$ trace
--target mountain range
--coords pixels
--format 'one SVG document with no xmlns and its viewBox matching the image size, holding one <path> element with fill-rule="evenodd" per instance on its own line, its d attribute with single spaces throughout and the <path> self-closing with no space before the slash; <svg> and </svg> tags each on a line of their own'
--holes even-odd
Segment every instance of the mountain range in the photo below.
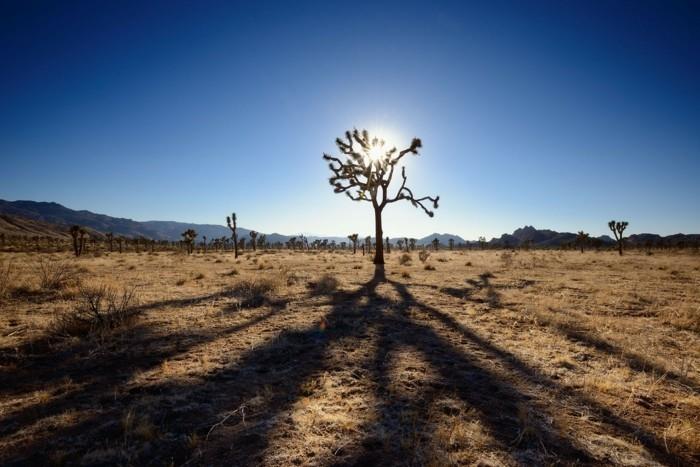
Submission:
<svg viewBox="0 0 700 467">
<path fill-rule="evenodd" d="M 205 236 L 210 239 L 230 236 L 231 232 L 226 225 L 188 223 L 171 221 L 135 221 L 131 219 L 113 217 L 84 210 L 74 210 L 53 202 L 19 201 L 0 200 L 0 233 L 14 235 L 67 237 L 67 231 L 70 225 L 80 225 L 87 228 L 91 234 L 100 237 L 108 232 L 129 237 L 145 237 L 150 239 L 175 241 L 181 239 L 181 233 L 188 229 L 196 230 L 200 239 Z M 576 234 L 524 226 L 515 230 L 512 234 L 504 234 L 499 238 L 493 238 L 487 243 L 493 247 L 516 247 L 527 243 L 534 247 L 554 247 L 575 241 Z M 677 234 L 664 237 L 657 234 L 632 234 L 625 239 L 628 243 L 641 245 L 662 243 L 674 245 L 681 243 L 700 243 L 700 234 Z M 457 235 L 446 233 L 434 233 L 416 240 L 418 245 L 428 245 L 437 237 L 441 245 L 448 245 L 450 238 L 457 244 L 478 244 L 474 241 L 468 241 Z M 271 233 L 266 235 L 269 243 L 285 243 L 291 238 L 300 235 L 285 235 L 277 233 Z M 306 238 L 311 242 L 317 239 L 325 239 L 339 243 L 349 241 L 343 236 L 324 236 L 307 235 Z M 596 238 L 604 244 L 611 244 L 615 241 L 606 234 Z M 239 238 L 248 238 L 250 229 L 238 227 Z M 390 242 L 395 243 L 404 237 L 392 237 Z"/>
</svg>

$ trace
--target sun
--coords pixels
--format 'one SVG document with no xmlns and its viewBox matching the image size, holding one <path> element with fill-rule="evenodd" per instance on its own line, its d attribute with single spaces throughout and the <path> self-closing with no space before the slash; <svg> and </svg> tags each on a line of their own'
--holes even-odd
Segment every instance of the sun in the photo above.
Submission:
<svg viewBox="0 0 700 467">
<path fill-rule="evenodd" d="M 365 151 L 369 163 L 375 162 L 383 160 L 386 155 L 386 153 L 396 146 L 395 141 L 396 141 L 392 133 L 384 129 L 378 129 L 373 131 L 369 129 L 369 133 L 372 139 L 372 143 L 369 149 Z M 376 137 L 376 143 L 374 140 Z"/>
</svg>

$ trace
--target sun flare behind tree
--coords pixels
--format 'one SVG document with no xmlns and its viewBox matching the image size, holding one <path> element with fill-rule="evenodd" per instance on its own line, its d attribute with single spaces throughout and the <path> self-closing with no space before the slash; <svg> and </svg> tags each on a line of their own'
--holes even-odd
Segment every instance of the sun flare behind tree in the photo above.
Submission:
<svg viewBox="0 0 700 467">
<path fill-rule="evenodd" d="M 372 203 L 375 215 L 375 229 L 376 245 L 374 265 L 384 265 L 383 245 L 382 212 L 386 205 L 401 200 L 406 200 L 423 209 L 428 216 L 433 217 L 434 213 L 425 203 L 433 209 L 438 209 L 439 196 L 433 197 L 428 196 L 416 198 L 410 188 L 406 186 L 407 179 L 405 167 L 401 167 L 401 184 L 394 196 L 389 196 L 389 189 L 397 165 L 406 154 L 418 155 L 418 151 L 422 146 L 421 140 L 414 137 L 409 147 L 400 151 L 394 146 L 387 145 L 384 140 L 376 136 L 371 136 L 367 130 L 359 131 L 355 129 L 345 133 L 345 139 L 337 138 L 335 143 L 343 156 L 335 157 L 324 153 L 323 158 L 329 162 L 329 167 L 333 174 L 329 180 L 336 193 L 344 193 L 353 201 L 367 201 Z"/>
</svg>

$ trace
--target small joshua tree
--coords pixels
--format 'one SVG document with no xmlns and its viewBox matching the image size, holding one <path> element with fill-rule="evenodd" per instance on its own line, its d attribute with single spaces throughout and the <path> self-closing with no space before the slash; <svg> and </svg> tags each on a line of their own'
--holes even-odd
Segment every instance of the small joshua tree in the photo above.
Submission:
<svg viewBox="0 0 700 467">
<path fill-rule="evenodd" d="M 451 237 L 448 241 L 449 249 L 452 250 L 454 249 L 454 239 L 452 238 Z"/>
<path fill-rule="evenodd" d="M 348 235 L 348 239 L 352 242 L 353 248 L 353 254 L 355 254 L 356 253 L 358 240 L 359 237 L 357 233 L 352 233 L 354 234 Z"/>
<path fill-rule="evenodd" d="M 480 236 L 479 238 L 478 236 L 478 241 L 480 249 L 485 249 L 486 243 L 486 238 L 482 236 Z"/>
<path fill-rule="evenodd" d="M 386 242 L 386 249 L 387 253 L 390 253 L 391 251 L 391 246 L 389 237 L 386 237 L 385 244 Z"/>
<path fill-rule="evenodd" d="M 399 251 L 401 251 L 403 250 L 404 240 L 402 239 L 398 239 L 397 241 L 397 245 L 399 249 Z"/>
<path fill-rule="evenodd" d="M 436 251 L 439 249 L 439 240 L 437 237 L 433 239 L 431 243 Z"/>
<path fill-rule="evenodd" d="M 401 167 L 402 183 L 394 196 L 390 196 L 388 192 L 394 175 L 395 168 L 406 154 L 417 154 L 422 145 L 421 140 L 415 137 L 408 148 L 398 151 L 396 147 L 385 147 L 385 141 L 375 137 L 371 137 L 365 129 L 361 132 L 356 129 L 352 132 L 346 131 L 345 139 L 337 138 L 336 145 L 342 154 L 341 159 L 324 153 L 323 158 L 329 162 L 329 167 L 333 174 L 329 180 L 336 193 L 345 193 L 351 200 L 371 202 L 374 210 L 376 246 L 374 261 L 376 265 L 384 265 L 383 244 L 382 213 L 387 204 L 403 200 L 409 201 L 416 207 L 422 208 L 429 217 L 435 214 L 423 204 L 429 202 L 435 210 L 438 206 L 439 196 L 416 198 L 411 190 L 406 185 L 407 180 L 405 167 Z"/>
<path fill-rule="evenodd" d="M 197 232 L 192 229 L 188 229 L 181 234 L 185 243 L 187 250 L 187 254 L 192 254 L 194 247 L 194 242 L 197 236 Z"/>
<path fill-rule="evenodd" d="M 616 242 L 617 240 L 619 255 L 623 255 L 623 231 L 628 227 L 628 222 L 624 221 L 619 221 L 611 220 L 608 224 L 609 229 L 613 232 Z"/>
<path fill-rule="evenodd" d="M 256 231 L 252 230 L 249 232 L 249 236 L 251 237 L 250 245 L 251 244 L 253 248 L 253 251 L 256 251 L 256 239 L 258 235 L 258 234 Z"/>
<path fill-rule="evenodd" d="M 71 235 L 73 242 L 73 247 L 75 256 L 78 257 L 82 254 L 85 242 L 85 238 L 87 231 L 83 228 L 77 225 L 72 225 L 69 231 Z"/>
<path fill-rule="evenodd" d="M 404 243 L 406 248 L 406 252 L 410 251 L 409 250 L 409 239 L 406 237 L 404 237 Z"/>
<path fill-rule="evenodd" d="M 409 241 L 411 251 L 415 251 L 416 247 L 417 240 L 415 238 L 411 238 Z"/>
<path fill-rule="evenodd" d="M 584 232 L 585 231 L 579 231 L 577 234 L 576 242 L 579 246 L 581 253 L 584 253 L 584 247 L 588 244 L 589 240 L 589 234 Z"/>
<path fill-rule="evenodd" d="M 106 238 L 109 244 L 109 251 L 112 252 L 113 250 L 113 244 L 114 236 L 112 232 L 108 232 L 106 235 Z"/>
<path fill-rule="evenodd" d="M 226 218 L 227 224 L 232 233 L 232 239 L 234 247 L 234 257 L 238 259 L 238 248 L 237 227 L 236 222 L 237 218 L 235 213 L 232 213 L 230 217 L 228 215 Z"/>
</svg>

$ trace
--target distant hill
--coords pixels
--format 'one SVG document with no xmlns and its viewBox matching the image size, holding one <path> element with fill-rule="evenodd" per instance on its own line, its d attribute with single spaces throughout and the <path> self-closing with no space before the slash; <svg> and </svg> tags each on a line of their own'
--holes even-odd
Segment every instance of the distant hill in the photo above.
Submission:
<svg viewBox="0 0 700 467">
<path fill-rule="evenodd" d="M 84 210 L 73 210 L 54 202 L 16 201 L 0 200 L 0 233 L 11 235 L 67 237 L 68 227 L 76 224 L 85 227 L 98 237 L 108 232 L 129 237 L 144 237 L 159 240 L 177 241 L 181 239 L 181 233 L 190 228 L 197 231 L 199 241 L 204 236 L 210 239 L 230 236 L 230 230 L 224 225 L 187 223 L 170 221 L 149 221 L 141 222 L 130 219 L 113 217 Z M 525 226 L 516 230 L 511 234 L 504 234 L 487 242 L 493 247 L 518 247 L 528 241 L 533 247 L 555 247 L 575 241 L 576 233 L 537 229 L 532 226 Z M 677 234 L 664 237 L 657 234 L 643 233 L 631 235 L 625 239 L 628 244 L 639 246 L 663 244 L 669 245 L 694 244 L 700 241 L 700 234 Z M 457 244 L 476 244 L 457 235 L 446 233 L 434 233 L 416 240 L 418 245 L 429 245 L 437 237 L 441 245 L 448 245 L 451 238 Z M 266 235 L 268 243 L 285 243 L 291 238 L 301 236 L 271 233 Z M 325 236 L 306 235 L 307 241 L 312 242 L 317 239 L 340 242 L 349 242 L 346 236 Z M 238 227 L 239 238 L 249 238 L 249 229 Z M 615 241 L 606 235 L 596 237 L 605 244 L 611 244 Z M 401 237 L 394 237 L 389 240 L 395 244 Z"/>
<path fill-rule="evenodd" d="M 499 238 L 493 238 L 488 242 L 491 247 L 518 247 L 529 241 L 531 246 L 536 247 L 557 247 L 563 244 L 571 243 L 576 240 L 577 234 L 566 232 L 558 232 L 546 229 L 540 230 L 530 226 L 526 226 L 516 229 L 512 234 L 504 234 Z M 696 234 L 676 234 L 663 237 L 657 234 L 648 234 L 633 234 L 625 237 L 625 241 L 628 245 L 639 246 L 644 246 L 648 244 L 656 245 L 660 244 L 669 245 L 677 245 L 683 243 L 689 244 L 700 241 L 700 235 Z M 607 235 L 603 235 L 596 238 L 606 245 L 614 244 L 616 241 Z"/>
</svg>

